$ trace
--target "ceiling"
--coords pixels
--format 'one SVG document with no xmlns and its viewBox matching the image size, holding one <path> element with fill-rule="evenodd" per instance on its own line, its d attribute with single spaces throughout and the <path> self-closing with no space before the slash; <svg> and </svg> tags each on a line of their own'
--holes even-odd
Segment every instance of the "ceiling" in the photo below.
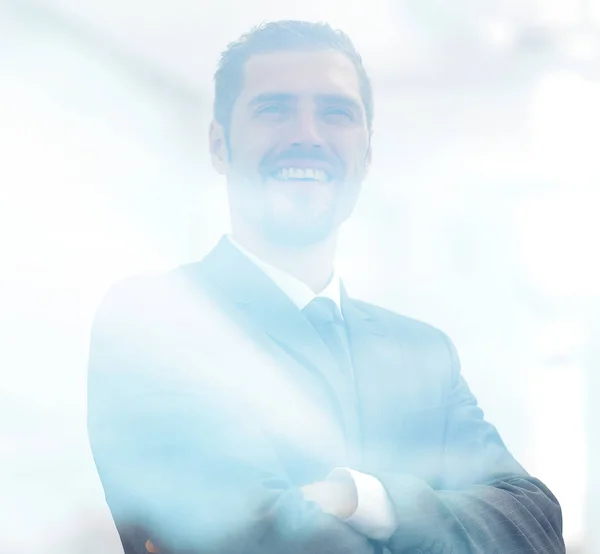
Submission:
<svg viewBox="0 0 600 554">
<path fill-rule="evenodd" d="M 344 0 L 304 0 L 301 4 L 292 0 L 253 0 L 247 3 L 242 0 L 172 0 L 168 3 L 137 0 L 6 0 L 15 5 L 26 6 L 52 17 L 85 38 L 95 37 L 121 55 L 153 69 L 173 81 L 196 90 L 208 91 L 218 56 L 227 43 L 261 21 L 277 19 L 293 19 L 326 20 L 348 32 L 361 52 L 374 80 L 392 78 L 402 73 L 409 74 L 433 72 L 460 75 L 461 66 L 470 72 L 499 70 L 489 64 L 490 55 L 498 64 L 506 54 L 513 51 L 523 29 L 537 29 L 539 43 L 539 29 L 556 30 L 580 27 L 585 20 L 600 22 L 600 0 L 457 0 L 450 5 L 442 0 Z"/>
</svg>

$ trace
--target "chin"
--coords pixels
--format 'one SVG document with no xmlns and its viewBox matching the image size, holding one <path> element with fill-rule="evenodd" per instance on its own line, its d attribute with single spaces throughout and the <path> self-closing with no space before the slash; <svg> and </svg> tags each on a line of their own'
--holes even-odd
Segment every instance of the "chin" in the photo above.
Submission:
<svg viewBox="0 0 600 554">
<path fill-rule="evenodd" d="M 336 226 L 329 224 L 292 225 L 288 222 L 265 222 L 263 228 L 266 239 L 273 244 L 280 246 L 291 248 L 305 248 L 324 241 L 333 235 L 337 230 Z"/>
</svg>

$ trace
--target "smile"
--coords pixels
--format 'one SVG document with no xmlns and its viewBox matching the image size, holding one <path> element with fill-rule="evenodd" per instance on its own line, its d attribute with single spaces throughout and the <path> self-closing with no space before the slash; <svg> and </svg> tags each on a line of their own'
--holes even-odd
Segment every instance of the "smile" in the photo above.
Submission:
<svg viewBox="0 0 600 554">
<path fill-rule="evenodd" d="M 327 182 L 331 180 L 331 176 L 323 170 L 314 168 L 303 168 L 290 167 L 286 168 L 282 168 L 272 174 L 273 178 L 281 181 L 296 180 L 307 180 L 319 182 Z"/>
</svg>

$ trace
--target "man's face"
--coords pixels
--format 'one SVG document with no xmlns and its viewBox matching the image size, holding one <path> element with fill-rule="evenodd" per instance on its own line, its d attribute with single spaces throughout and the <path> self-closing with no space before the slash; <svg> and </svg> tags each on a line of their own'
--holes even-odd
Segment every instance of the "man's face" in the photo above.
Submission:
<svg viewBox="0 0 600 554">
<path fill-rule="evenodd" d="M 216 168 L 227 177 L 230 208 L 233 226 L 250 227 L 269 242 L 292 247 L 302 247 L 321 241 L 337 230 L 353 211 L 370 161 L 370 135 L 361 98 L 358 75 L 351 61 L 344 54 L 331 50 L 315 51 L 284 51 L 252 56 L 245 66 L 244 85 L 232 111 L 228 152 L 223 129 L 214 122 L 211 131 L 211 150 Z"/>
</svg>

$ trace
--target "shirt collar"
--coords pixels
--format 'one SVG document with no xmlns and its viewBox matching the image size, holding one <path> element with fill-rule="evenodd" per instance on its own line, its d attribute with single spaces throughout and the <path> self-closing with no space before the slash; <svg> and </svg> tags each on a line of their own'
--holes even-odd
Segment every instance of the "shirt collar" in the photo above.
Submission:
<svg viewBox="0 0 600 554">
<path fill-rule="evenodd" d="M 264 272 L 290 299 L 300 310 L 304 309 L 316 296 L 327 298 L 332 300 L 338 308 L 341 316 L 341 291 L 339 275 L 335 269 L 329 284 L 319 294 L 315 294 L 310 287 L 295 277 L 284 271 L 267 263 L 256 256 L 240 245 L 228 234 L 227 239 L 243 254 Z"/>
</svg>

